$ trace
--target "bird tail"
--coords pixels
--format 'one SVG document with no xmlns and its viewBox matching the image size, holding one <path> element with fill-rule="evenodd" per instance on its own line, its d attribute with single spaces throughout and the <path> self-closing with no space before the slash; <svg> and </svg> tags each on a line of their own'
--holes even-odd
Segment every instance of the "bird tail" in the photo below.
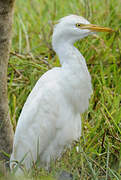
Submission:
<svg viewBox="0 0 121 180">
<path fill-rule="evenodd" d="M 11 173 L 15 175 L 16 176 L 20 176 L 24 175 L 24 168 L 22 166 L 22 162 L 16 162 L 18 161 L 14 160 L 13 155 L 11 155 L 10 162 L 10 167 Z"/>
</svg>

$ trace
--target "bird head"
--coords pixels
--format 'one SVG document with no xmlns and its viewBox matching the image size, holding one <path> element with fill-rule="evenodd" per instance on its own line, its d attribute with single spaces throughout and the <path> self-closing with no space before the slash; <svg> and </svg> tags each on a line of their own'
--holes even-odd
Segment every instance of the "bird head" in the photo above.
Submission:
<svg viewBox="0 0 121 180">
<path fill-rule="evenodd" d="M 113 32 L 113 30 L 109 28 L 97 26 L 97 25 L 90 24 L 90 22 L 84 18 L 80 16 L 74 15 L 70 15 L 65 17 L 64 17 L 60 19 L 58 24 L 56 24 L 54 30 L 52 38 L 52 42 L 53 48 L 55 51 L 59 44 L 64 45 L 65 43 L 69 43 L 72 44 L 76 41 L 81 39 L 87 36 L 96 32 Z"/>
</svg>

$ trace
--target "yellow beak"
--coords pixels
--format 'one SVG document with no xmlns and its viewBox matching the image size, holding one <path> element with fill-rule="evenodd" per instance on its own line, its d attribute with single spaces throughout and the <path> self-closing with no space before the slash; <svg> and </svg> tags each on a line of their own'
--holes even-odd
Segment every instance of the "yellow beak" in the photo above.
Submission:
<svg viewBox="0 0 121 180">
<path fill-rule="evenodd" d="M 95 32 L 111 32 L 109 33 L 116 32 L 110 28 L 106 27 L 101 27 L 97 25 L 89 24 L 85 24 L 79 28 L 84 29 L 88 29 Z"/>
</svg>

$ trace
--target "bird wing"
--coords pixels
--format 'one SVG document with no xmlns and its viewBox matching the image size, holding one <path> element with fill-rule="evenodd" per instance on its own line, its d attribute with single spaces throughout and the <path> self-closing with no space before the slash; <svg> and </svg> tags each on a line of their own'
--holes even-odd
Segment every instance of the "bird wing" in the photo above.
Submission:
<svg viewBox="0 0 121 180">
<path fill-rule="evenodd" d="M 16 158 L 19 162 L 27 152 L 30 150 L 34 160 L 36 161 L 37 157 L 36 152 L 37 154 L 37 144 L 39 141 L 40 145 L 39 154 L 50 144 L 56 133 L 56 122 L 58 118 L 58 112 L 59 114 L 58 107 L 59 102 L 61 99 L 61 94 L 59 91 L 59 84 L 60 68 L 53 68 L 53 69 L 44 74 L 38 81 L 30 94 L 27 99 L 25 103 L 19 118 L 15 134 L 14 141 L 13 150 L 13 154 L 12 156 L 15 161 Z"/>
</svg>

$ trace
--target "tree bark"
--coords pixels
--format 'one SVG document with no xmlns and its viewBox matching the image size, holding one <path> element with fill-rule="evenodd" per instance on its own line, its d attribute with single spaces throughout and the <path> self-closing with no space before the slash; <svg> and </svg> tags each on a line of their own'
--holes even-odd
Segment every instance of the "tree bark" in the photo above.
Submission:
<svg viewBox="0 0 121 180">
<path fill-rule="evenodd" d="M 4 153 L 4 152 L 10 154 L 12 150 L 13 136 L 13 131 L 10 119 L 9 112 L 8 102 L 7 91 L 7 71 L 8 63 L 11 38 L 12 25 L 13 13 L 14 0 L 0 0 L 0 161 L 2 160 L 6 160 L 7 158 Z"/>
</svg>

